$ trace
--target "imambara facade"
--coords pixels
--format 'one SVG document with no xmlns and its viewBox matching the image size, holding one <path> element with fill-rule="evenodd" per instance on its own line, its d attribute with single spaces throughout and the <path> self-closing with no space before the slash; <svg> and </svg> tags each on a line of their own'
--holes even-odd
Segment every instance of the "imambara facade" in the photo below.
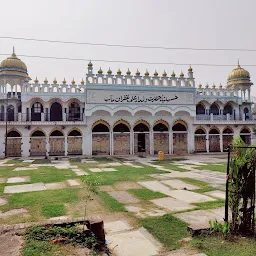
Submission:
<svg viewBox="0 0 256 256">
<path fill-rule="evenodd" d="M 199 152 L 224 152 L 234 137 L 239 135 L 248 144 L 254 143 L 253 131 L 255 122 L 252 115 L 253 102 L 250 93 L 251 85 L 250 74 L 238 64 L 236 68 L 228 75 L 227 86 L 196 86 L 193 70 L 190 66 L 186 77 L 182 72 L 178 77 L 173 72 L 169 77 L 165 71 L 160 77 L 156 70 L 152 77 L 148 72 L 141 74 L 138 70 L 133 76 L 129 70 L 124 75 L 119 69 L 115 75 L 110 69 L 104 75 L 101 67 L 96 73 L 90 61 L 85 79 L 78 84 L 73 80 L 70 85 L 64 80 L 59 84 L 56 79 L 51 83 L 46 79 L 41 83 L 36 79 L 31 84 L 26 65 L 13 53 L 10 57 L 2 61 L 0 68 L 0 157 L 6 155 L 12 157 L 45 156 L 102 155 L 112 155 L 155 154 L 162 150 L 167 154 L 183 154 Z"/>
</svg>

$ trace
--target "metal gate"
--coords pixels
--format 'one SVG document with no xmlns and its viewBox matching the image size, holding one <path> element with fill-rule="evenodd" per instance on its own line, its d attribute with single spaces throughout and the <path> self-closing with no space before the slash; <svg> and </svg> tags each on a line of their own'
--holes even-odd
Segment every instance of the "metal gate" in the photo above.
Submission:
<svg viewBox="0 0 256 256">
<path fill-rule="evenodd" d="M 169 154 L 169 134 L 168 132 L 164 132 L 156 133 L 155 131 L 154 136 L 154 154 L 156 154 L 160 151 L 162 151 L 166 154 Z"/>
<path fill-rule="evenodd" d="M 74 136 L 75 137 L 71 136 L 68 136 L 68 155 L 82 155 L 82 137 Z"/>
<path fill-rule="evenodd" d="M 20 157 L 21 155 L 21 138 L 9 137 L 7 139 L 7 154 L 5 154 L 9 157 Z"/>
<path fill-rule="evenodd" d="M 49 155 L 54 156 L 66 155 L 65 154 L 65 142 L 64 137 L 57 137 L 53 136 L 55 137 L 51 137 L 49 138 L 50 150 Z"/>
<path fill-rule="evenodd" d="M 33 156 L 45 156 L 46 154 L 46 141 L 45 137 L 31 137 L 30 142 L 30 155 Z"/>
<path fill-rule="evenodd" d="M 227 151 L 229 146 L 232 144 L 233 139 L 233 135 L 224 135 L 223 133 L 223 151 Z"/>
<path fill-rule="evenodd" d="M 99 154 L 105 155 L 109 155 L 110 153 L 110 137 L 109 133 L 105 134 L 92 134 L 92 154 L 95 155 L 101 155 Z"/>
<path fill-rule="evenodd" d="M 220 135 L 209 135 L 209 151 L 212 152 L 219 152 L 220 150 Z"/>
<path fill-rule="evenodd" d="M 176 154 L 186 154 L 188 152 L 187 145 L 187 133 L 173 133 L 173 153 Z"/>
<path fill-rule="evenodd" d="M 206 135 L 195 135 L 195 152 L 204 152 L 208 151 L 206 149 Z"/>
<path fill-rule="evenodd" d="M 114 155 L 129 155 L 130 153 L 130 133 L 117 133 L 119 134 L 114 134 Z"/>
</svg>

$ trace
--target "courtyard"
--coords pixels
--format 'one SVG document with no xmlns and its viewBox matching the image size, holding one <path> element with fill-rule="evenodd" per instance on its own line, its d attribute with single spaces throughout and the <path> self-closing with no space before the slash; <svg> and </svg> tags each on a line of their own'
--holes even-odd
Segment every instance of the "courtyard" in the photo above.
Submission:
<svg viewBox="0 0 256 256">
<path fill-rule="evenodd" d="M 226 154 L 209 155 L 200 154 L 181 157 L 173 157 L 159 162 L 156 157 L 141 158 L 136 156 L 120 157 L 98 157 L 82 159 L 78 158 L 62 158 L 53 160 L 37 159 L 6 159 L 0 160 L 0 225 L 13 224 L 29 222 L 40 222 L 46 220 L 62 220 L 84 216 L 87 183 L 95 183 L 99 192 L 86 208 L 88 219 L 99 218 L 104 221 L 107 241 L 114 254 L 118 256 L 141 255 L 202 255 L 237 255 L 235 245 L 230 254 L 224 249 L 229 246 L 227 242 L 219 247 L 219 238 L 210 238 L 215 241 L 203 241 L 203 238 L 195 238 L 191 242 L 183 244 L 183 240 L 189 237 L 187 227 L 198 228 L 208 228 L 210 220 L 223 221 L 224 214 L 226 169 Z M 244 250 L 240 255 L 251 255 L 256 248 L 247 238 L 238 248 L 242 252 L 245 247 L 251 246 L 251 252 Z"/>
</svg>

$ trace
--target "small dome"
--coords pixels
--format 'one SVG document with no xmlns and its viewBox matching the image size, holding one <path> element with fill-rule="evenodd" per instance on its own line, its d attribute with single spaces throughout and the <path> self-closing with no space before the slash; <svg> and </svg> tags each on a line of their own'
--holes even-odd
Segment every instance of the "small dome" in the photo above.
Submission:
<svg viewBox="0 0 256 256">
<path fill-rule="evenodd" d="M 71 81 L 72 85 L 75 85 L 75 81 L 73 77 L 72 83 Z"/>
<path fill-rule="evenodd" d="M 192 72 L 193 70 L 191 66 L 191 64 L 188 70 L 188 72 Z"/>
<path fill-rule="evenodd" d="M 81 84 L 84 85 L 85 83 L 83 79 L 82 78 Z"/>
<path fill-rule="evenodd" d="M 199 84 L 199 88 L 202 88 L 202 84 Z"/>
<path fill-rule="evenodd" d="M 167 75 L 166 71 L 164 70 L 163 74 L 161 75 L 164 77 L 168 76 Z"/>
<path fill-rule="evenodd" d="M 137 68 L 136 75 L 136 76 L 140 76 L 140 73 L 138 69 Z"/>
<path fill-rule="evenodd" d="M 48 82 L 47 78 L 45 78 L 44 83 L 47 84 L 48 84 Z"/>
<path fill-rule="evenodd" d="M 117 74 L 117 75 L 121 75 L 122 73 L 120 69 L 118 69 Z"/>
<path fill-rule="evenodd" d="M 154 76 L 158 76 L 158 73 L 155 69 Z"/>
<path fill-rule="evenodd" d="M 177 76 L 176 75 L 174 71 L 173 71 L 171 75 L 173 77 Z"/>
<path fill-rule="evenodd" d="M 99 70 L 98 69 L 98 74 L 102 74 L 103 72 L 101 68 L 101 66 Z"/>
<path fill-rule="evenodd" d="M 214 84 L 213 83 L 212 88 L 216 88 L 216 85 Z"/>
<path fill-rule="evenodd" d="M 129 67 L 126 73 L 129 77 L 131 75 L 131 71 L 129 69 Z"/>
<path fill-rule="evenodd" d="M 184 74 L 181 70 L 180 77 L 184 77 Z"/>
<path fill-rule="evenodd" d="M 53 84 L 57 84 L 57 82 L 56 78 L 54 78 L 53 83 Z M 65 79 L 64 78 L 64 80 L 65 80 Z"/>
<path fill-rule="evenodd" d="M 36 79 L 35 78 L 34 82 L 37 83 L 39 82 L 37 76 Z"/>
<path fill-rule="evenodd" d="M 112 74 L 112 70 L 109 68 L 108 72 L 107 70 L 108 75 L 111 75 Z"/>
<path fill-rule="evenodd" d="M 63 79 L 62 84 L 66 84 L 66 81 L 64 77 L 64 81 Z M 56 80 L 56 82 L 57 82 L 57 81 Z"/>
<path fill-rule="evenodd" d="M 209 88 L 208 82 L 205 87 L 205 88 Z"/>
<path fill-rule="evenodd" d="M 93 65 L 91 61 L 88 63 L 88 67 L 92 67 Z"/>
<path fill-rule="evenodd" d="M 234 69 L 233 70 L 230 74 L 229 72 L 228 79 L 228 80 L 233 79 L 241 78 L 245 78 L 249 79 L 250 77 L 250 73 L 246 70 L 242 68 L 241 67 L 238 61 L 238 64 L 236 68 Z"/>
<path fill-rule="evenodd" d="M 147 69 L 144 75 L 146 76 L 149 76 L 149 73 Z"/>
</svg>

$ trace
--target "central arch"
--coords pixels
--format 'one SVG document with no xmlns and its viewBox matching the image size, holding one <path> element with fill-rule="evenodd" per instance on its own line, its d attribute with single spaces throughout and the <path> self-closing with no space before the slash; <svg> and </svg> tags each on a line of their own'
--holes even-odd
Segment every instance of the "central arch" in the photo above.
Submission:
<svg viewBox="0 0 256 256">
<path fill-rule="evenodd" d="M 60 103 L 56 102 L 52 103 L 52 104 L 50 108 L 50 121 L 62 121 L 63 114 L 62 113 L 62 107 Z"/>
<path fill-rule="evenodd" d="M 135 123 L 133 131 L 134 131 L 134 152 L 135 154 L 140 153 L 144 153 L 149 154 L 150 152 L 150 141 L 149 134 L 150 126 L 148 122 L 144 120 L 140 120 Z"/>
<path fill-rule="evenodd" d="M 31 121 L 41 121 L 41 113 L 43 113 L 43 107 L 41 103 L 40 102 L 36 102 L 32 105 L 31 112 Z"/>
<path fill-rule="evenodd" d="M 69 131 L 67 139 L 68 145 L 68 155 L 82 155 L 82 133 L 77 129 L 71 129 L 73 130 Z"/>
<path fill-rule="evenodd" d="M 114 155 L 126 155 L 130 154 L 130 126 L 128 122 L 123 120 L 119 120 L 114 124 L 113 129 L 114 150 Z"/>
<path fill-rule="evenodd" d="M 232 129 L 228 127 L 224 129 L 222 133 L 223 147 L 223 151 L 227 151 L 229 146 L 232 144 L 233 138 L 233 133 L 234 133 Z"/>
<path fill-rule="evenodd" d="M 101 155 L 101 154 L 105 155 L 109 155 L 110 153 L 110 126 L 107 122 L 102 120 L 97 120 L 92 126 L 92 154 L 95 155 Z"/>
<path fill-rule="evenodd" d="M 210 129 L 209 134 L 209 151 L 212 152 L 220 152 L 220 134 L 219 130 L 215 127 L 214 127 Z"/>
<path fill-rule="evenodd" d="M 45 156 L 46 154 L 46 139 L 45 134 L 42 130 L 38 129 L 34 131 L 33 131 L 30 136 L 30 156 Z"/>
<path fill-rule="evenodd" d="M 207 151 L 206 146 L 206 132 L 204 128 L 200 127 L 198 127 L 195 132 L 195 152 L 205 152 Z"/>
<path fill-rule="evenodd" d="M 49 155 L 52 156 L 61 156 L 65 155 L 65 140 L 63 132 L 59 130 L 54 130 L 50 133 L 49 142 L 50 146 L 50 150 Z"/>
<path fill-rule="evenodd" d="M 6 155 L 9 157 L 20 157 L 21 155 L 21 135 L 18 131 L 14 130 L 10 130 L 7 134 L 7 146 L 6 151 L 7 149 Z"/>
<path fill-rule="evenodd" d="M 181 120 L 178 120 L 174 122 L 172 127 L 173 135 L 173 153 L 176 154 L 185 154 L 188 152 L 187 139 L 187 124 L 185 121 Z"/>
<path fill-rule="evenodd" d="M 160 151 L 162 151 L 167 154 L 169 154 L 169 125 L 166 121 L 162 120 L 160 120 L 156 122 L 153 127 L 154 141 L 154 154 L 156 154 Z"/>
</svg>

